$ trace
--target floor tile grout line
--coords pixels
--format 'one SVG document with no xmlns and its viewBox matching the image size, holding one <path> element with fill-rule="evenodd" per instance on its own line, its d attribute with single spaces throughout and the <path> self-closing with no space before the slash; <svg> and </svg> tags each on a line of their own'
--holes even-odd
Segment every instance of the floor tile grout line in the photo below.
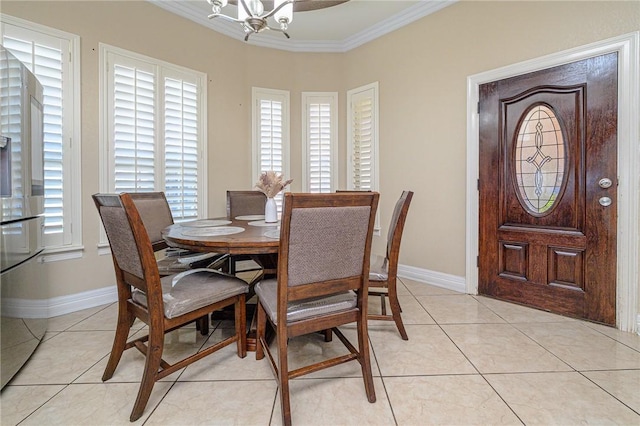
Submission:
<svg viewBox="0 0 640 426">
<path fill-rule="evenodd" d="M 585 321 L 579 321 L 580 324 L 585 327 L 592 331 L 596 332 L 608 338 L 613 340 L 618 343 L 623 345 L 636 352 L 640 353 L 640 350 L 637 349 L 631 346 L 630 346 L 621 340 L 620 340 L 601 331 L 596 328 L 591 327 L 590 324 L 595 324 L 597 323 L 592 323 Z M 615 330 L 617 329 L 613 329 L 611 330 Z"/>
<path fill-rule="evenodd" d="M 476 300 L 491 311 L 505 321 L 505 324 L 509 325 L 513 329 L 538 346 L 571 369 L 577 371 L 575 368 L 566 361 L 561 358 L 550 349 L 544 346 L 544 345 L 528 335 L 514 324 L 501 316 L 500 313 L 493 309 L 489 306 L 485 305 L 474 296 L 471 296 Z M 550 323 L 529 322 L 526 324 L 548 324 Z"/>
<path fill-rule="evenodd" d="M 377 368 L 380 374 L 379 377 L 382 383 L 385 395 L 389 404 L 390 409 L 392 417 L 396 426 L 398 426 L 398 422 L 393 407 L 390 396 L 387 390 L 385 382 L 383 373 L 378 361 L 378 358 L 373 343 L 369 335 L 369 345 L 375 359 Z"/>
<path fill-rule="evenodd" d="M 67 384 L 65 385 L 61 385 L 62 387 L 59 391 L 55 393 L 27 415 L 16 424 L 16 426 L 21 424 L 24 422 L 47 404 L 63 391 L 71 385 Z M 42 385 L 37 385 L 40 386 L 44 386 Z"/>
<path fill-rule="evenodd" d="M 515 410 L 505 399 L 489 381 L 483 374 L 479 374 L 485 382 L 502 401 L 523 425 L 527 425 L 526 424 L 523 420 L 518 414 Z"/>
<path fill-rule="evenodd" d="M 640 411 L 633 408 L 619 398 L 614 395 L 606 389 L 593 380 L 587 376 L 585 375 L 583 371 L 578 371 L 579 374 L 599 388 L 603 391 L 622 404 L 638 415 L 640 416 Z M 625 371 L 623 370 L 603 370 L 606 371 Z"/>
</svg>

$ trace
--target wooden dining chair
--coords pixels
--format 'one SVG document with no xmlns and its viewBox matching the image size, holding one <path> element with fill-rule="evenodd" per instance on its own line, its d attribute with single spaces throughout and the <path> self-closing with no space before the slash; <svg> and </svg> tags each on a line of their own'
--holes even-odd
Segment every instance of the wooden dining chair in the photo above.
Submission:
<svg viewBox="0 0 640 426">
<path fill-rule="evenodd" d="M 239 216 L 256 215 L 264 215 L 267 198 L 265 194 L 259 191 L 253 190 L 246 191 L 234 190 L 228 190 L 226 194 L 227 196 L 227 202 L 226 206 L 227 210 L 227 217 L 233 219 Z"/>
<path fill-rule="evenodd" d="M 152 244 L 154 252 L 165 250 L 164 256 L 160 256 L 158 260 L 158 266 L 161 276 L 184 271 L 189 269 L 206 267 L 229 256 L 225 254 L 195 252 L 187 250 L 169 248 L 162 236 L 162 231 L 167 227 L 174 224 L 173 216 L 164 192 L 142 192 L 130 194 L 131 198 L 136 206 Z"/>
<path fill-rule="evenodd" d="M 408 211 L 413 195 L 413 191 L 403 191 L 400 198 L 396 203 L 388 230 L 386 251 L 385 256 L 376 256 L 372 258 L 369 277 L 369 295 L 379 296 L 381 301 L 381 314 L 369 314 L 368 319 L 394 321 L 403 340 L 409 340 L 401 316 L 401 309 L 397 292 L 397 277 L 398 261 L 402 236 Z M 391 314 L 387 314 L 386 303 L 388 297 Z"/>
<path fill-rule="evenodd" d="M 226 194 L 226 201 L 227 217 L 232 220 L 237 217 L 248 216 L 255 216 L 264 215 L 265 211 L 265 206 L 267 198 L 265 194 L 259 191 L 253 190 L 228 190 Z M 267 255 L 258 256 L 242 255 L 234 255 L 230 257 L 228 264 L 228 273 L 235 274 L 241 272 L 245 272 L 261 270 L 265 265 L 271 273 L 271 264 L 275 262 L 274 257 Z"/>
<path fill-rule="evenodd" d="M 137 208 L 152 245 L 157 260 L 160 276 L 170 275 L 192 269 L 207 267 L 214 269 L 219 269 L 219 265 L 229 256 L 226 254 L 194 252 L 189 250 L 170 248 L 162 236 L 162 231 L 167 227 L 174 224 L 173 216 L 164 192 L 143 192 L 139 193 L 130 193 L 131 198 Z M 197 328 L 203 336 L 209 333 L 209 316 L 204 316 L 196 322 Z M 164 255 L 157 256 L 157 253 L 164 250 Z"/>
<path fill-rule="evenodd" d="M 371 370 L 367 325 L 367 296 L 371 243 L 379 194 L 373 192 L 365 194 L 299 194 L 285 193 L 284 198 L 284 209 L 281 225 L 277 278 L 261 281 L 256 286 L 256 293 L 259 297 L 258 310 L 256 359 L 262 359 L 267 354 L 278 381 L 284 425 L 291 425 L 289 380 L 307 374 L 354 360 L 360 363 L 368 401 L 373 403 L 376 399 Z M 288 367 L 288 344 L 290 338 L 321 331 L 331 329 L 350 353 L 290 371 Z M 357 348 L 349 342 L 337 326 L 356 322 L 358 339 Z M 277 361 L 271 352 L 265 338 L 267 319 L 276 331 Z"/>
<path fill-rule="evenodd" d="M 240 279 L 208 269 L 196 269 L 160 278 L 153 247 L 131 193 L 117 194 L 94 194 L 93 199 L 101 218 L 110 244 L 118 294 L 118 320 L 111 353 L 102 378 L 103 382 L 109 380 L 113 375 L 125 350 L 135 348 L 145 355 L 146 359 L 140 387 L 130 417 L 130 422 L 140 418 L 146 406 L 155 382 L 224 347 L 236 342 L 238 357 L 246 357 L 246 336 L 245 295 L 248 291 L 248 285 Z M 235 306 L 235 333 L 230 337 L 172 364 L 162 359 L 165 333 L 172 331 L 227 306 Z M 130 331 L 136 317 L 148 326 L 148 334 L 128 341 Z"/>
</svg>

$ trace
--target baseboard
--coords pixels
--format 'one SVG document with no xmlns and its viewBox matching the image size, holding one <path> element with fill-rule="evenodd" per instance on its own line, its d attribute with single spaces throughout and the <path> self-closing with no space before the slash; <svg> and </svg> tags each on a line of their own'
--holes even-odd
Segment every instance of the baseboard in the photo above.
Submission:
<svg viewBox="0 0 640 426">
<path fill-rule="evenodd" d="M 53 317 L 70 313 L 110 303 L 117 302 L 117 289 L 115 285 L 114 286 L 104 287 L 99 289 L 87 291 L 66 296 L 62 296 L 49 299 L 49 316 Z"/>
<path fill-rule="evenodd" d="M 401 278 L 405 278 L 420 282 L 422 282 L 439 287 L 462 293 L 466 293 L 466 284 L 465 277 L 457 276 L 429 270 L 405 265 L 398 265 L 398 276 Z"/>
<path fill-rule="evenodd" d="M 101 288 L 69 295 L 40 300 L 12 299 L 3 299 L 1 308 L 3 316 L 22 318 L 39 318 L 54 317 L 110 303 L 117 302 L 117 290 L 115 286 Z M 457 276 L 405 265 L 399 265 L 398 274 L 399 278 L 405 278 L 458 292 L 465 293 L 466 289 L 465 277 Z M 640 325 L 640 314 L 637 321 Z"/>
</svg>

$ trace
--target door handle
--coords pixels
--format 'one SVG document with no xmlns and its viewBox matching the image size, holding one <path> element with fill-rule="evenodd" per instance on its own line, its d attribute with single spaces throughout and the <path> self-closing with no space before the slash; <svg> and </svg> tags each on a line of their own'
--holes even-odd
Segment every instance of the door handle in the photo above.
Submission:
<svg viewBox="0 0 640 426">
<path fill-rule="evenodd" d="M 599 204 L 605 207 L 607 207 L 611 205 L 612 203 L 612 199 L 609 197 L 602 197 L 598 200 L 599 202 Z"/>
</svg>

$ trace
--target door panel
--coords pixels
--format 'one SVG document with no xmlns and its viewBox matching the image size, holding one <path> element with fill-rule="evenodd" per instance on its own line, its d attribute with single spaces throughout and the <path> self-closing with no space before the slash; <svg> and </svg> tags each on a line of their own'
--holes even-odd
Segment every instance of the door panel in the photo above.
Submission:
<svg viewBox="0 0 640 426">
<path fill-rule="evenodd" d="M 483 294 L 573 316 L 615 325 L 616 252 L 617 90 L 617 54 L 613 53 L 480 86 L 480 215 L 479 292 Z M 599 184 L 602 178 L 611 179 L 612 185 L 606 188 Z M 604 207 L 600 201 L 607 196 L 613 203 Z"/>
</svg>

